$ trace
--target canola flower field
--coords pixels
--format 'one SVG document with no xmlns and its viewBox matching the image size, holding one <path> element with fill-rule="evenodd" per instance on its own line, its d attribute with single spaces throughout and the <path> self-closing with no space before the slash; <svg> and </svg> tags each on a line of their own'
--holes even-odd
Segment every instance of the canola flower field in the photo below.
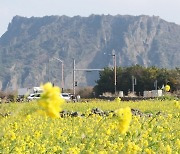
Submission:
<svg viewBox="0 0 180 154">
<path fill-rule="evenodd" d="M 58 89 L 54 89 L 51 85 L 47 85 L 44 87 L 45 91 L 41 99 L 36 102 L 24 103 L 20 103 L 0 104 L 0 113 L 5 116 L 0 116 L 0 153 L 5 154 L 12 153 L 16 154 L 25 153 L 25 154 L 32 153 L 53 153 L 76 154 L 82 153 L 87 154 L 120 154 L 118 153 L 127 154 L 151 154 L 155 153 L 170 154 L 180 154 L 180 112 L 180 105 L 178 100 L 167 100 L 163 101 L 155 100 L 132 102 L 110 101 L 112 102 L 97 100 L 93 100 L 88 102 L 70 103 L 63 102 L 63 101 L 56 97 L 55 92 L 59 93 Z M 60 117 L 58 113 L 62 110 L 78 111 L 85 114 L 84 116 L 74 117 Z M 109 114 L 109 116 L 90 115 L 91 109 L 97 107 L 105 111 L 108 110 L 113 110 L 115 114 Z M 132 115 L 130 109 L 137 109 L 145 113 L 151 113 L 153 116 L 138 116 Z M 11 112 L 11 114 L 5 114 Z"/>
</svg>

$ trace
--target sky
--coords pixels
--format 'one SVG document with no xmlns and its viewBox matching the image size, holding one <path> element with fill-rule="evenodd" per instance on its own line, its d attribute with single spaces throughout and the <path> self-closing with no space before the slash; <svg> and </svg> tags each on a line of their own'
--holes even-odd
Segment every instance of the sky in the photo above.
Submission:
<svg viewBox="0 0 180 154">
<path fill-rule="evenodd" d="M 142 15 L 158 16 L 161 18 L 169 22 L 173 22 L 180 25 L 180 0 L 0 0 L 0 37 L 6 32 L 8 25 L 11 21 L 14 16 L 19 15 L 25 17 L 42 17 L 48 15 L 66 15 L 72 17 L 78 15 L 85 17 L 90 16 L 88 15 L 94 14 L 103 15 L 101 14 L 108 15 L 106 14 L 115 15 L 119 14 L 122 15 L 135 15 L 133 16 Z"/>
</svg>

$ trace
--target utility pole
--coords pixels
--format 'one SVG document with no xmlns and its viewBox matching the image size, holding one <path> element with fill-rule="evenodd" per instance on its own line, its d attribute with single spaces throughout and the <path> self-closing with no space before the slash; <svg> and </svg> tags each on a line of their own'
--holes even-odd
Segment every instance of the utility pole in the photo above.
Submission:
<svg viewBox="0 0 180 154">
<path fill-rule="evenodd" d="M 59 59 L 60 58 L 53 57 L 53 59 L 58 60 L 60 62 L 61 62 L 62 65 L 61 70 L 61 85 L 62 91 L 63 93 L 64 85 L 64 65 L 63 60 Z"/>
<path fill-rule="evenodd" d="M 155 80 L 154 85 L 156 91 L 157 89 L 157 80 Z"/>
<path fill-rule="evenodd" d="M 136 79 L 133 75 L 132 78 L 132 92 L 134 95 L 134 87 L 137 83 Z"/>
<path fill-rule="evenodd" d="M 50 82 L 50 59 L 48 59 L 48 82 Z"/>
<path fill-rule="evenodd" d="M 62 86 L 62 93 L 64 89 L 64 63 L 62 61 L 62 68 L 61 72 L 62 76 L 62 84 L 61 82 Z"/>
<path fill-rule="evenodd" d="M 117 77 L 116 73 L 117 75 L 116 64 L 116 55 L 115 50 L 113 50 L 111 56 L 113 56 L 114 72 L 114 92 L 116 96 L 116 88 L 117 81 Z"/>
<path fill-rule="evenodd" d="M 117 81 L 117 77 L 116 73 L 117 75 L 116 66 L 116 55 L 115 52 L 113 56 L 114 62 L 114 91 L 116 96 L 116 88 Z"/>
<path fill-rule="evenodd" d="M 75 97 L 75 59 L 73 57 L 73 94 Z"/>
<path fill-rule="evenodd" d="M 116 67 L 117 69 L 116 64 L 116 54 L 114 49 L 113 48 L 112 54 L 107 54 L 113 57 L 113 61 L 114 71 L 114 92 L 116 96 L 116 92 L 117 90 L 116 91 L 117 79 L 117 71 Z M 104 54 L 106 54 L 105 52 Z"/>
</svg>

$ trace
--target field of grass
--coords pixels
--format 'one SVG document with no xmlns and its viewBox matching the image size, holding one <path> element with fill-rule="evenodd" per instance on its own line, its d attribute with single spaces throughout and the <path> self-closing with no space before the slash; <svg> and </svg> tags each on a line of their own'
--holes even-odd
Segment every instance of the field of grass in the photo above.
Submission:
<svg viewBox="0 0 180 154">
<path fill-rule="evenodd" d="M 26 103 L 22 103 L 0 104 L 0 114 L 1 112 L 0 121 L 0 153 L 67 153 L 71 154 L 82 153 L 97 153 L 101 154 L 108 153 L 130 153 L 128 154 L 137 153 L 148 153 L 146 154 L 155 153 L 180 153 L 180 139 L 179 141 L 180 133 L 179 127 L 180 121 L 179 106 L 179 102 L 174 100 L 170 101 L 162 101 L 154 100 L 135 102 L 118 102 L 112 101 L 112 102 L 97 100 L 93 100 L 88 102 L 74 103 L 66 103 L 62 106 L 62 110 L 77 111 L 86 115 L 81 117 L 52 118 L 41 114 L 40 108 L 36 102 Z M 152 117 L 141 116 L 132 116 L 132 119 L 129 128 L 126 133 L 120 133 L 121 126 L 119 117 L 112 114 L 105 116 L 94 115 L 88 116 L 92 108 L 98 108 L 104 111 L 116 110 L 122 108 L 126 108 L 127 106 L 145 113 L 152 113 Z M 160 111 L 159 115 L 155 114 Z"/>
</svg>

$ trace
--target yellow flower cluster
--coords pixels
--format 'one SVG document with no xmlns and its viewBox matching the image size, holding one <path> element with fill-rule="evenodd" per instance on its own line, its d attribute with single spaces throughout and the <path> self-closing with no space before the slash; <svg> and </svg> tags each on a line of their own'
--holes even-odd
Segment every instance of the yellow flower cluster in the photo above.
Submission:
<svg viewBox="0 0 180 154">
<path fill-rule="evenodd" d="M 116 114 L 118 115 L 119 119 L 119 132 L 122 134 L 126 133 L 129 127 L 130 123 L 132 119 L 132 116 L 131 109 L 128 107 L 124 108 L 123 108 L 116 110 Z"/>
<path fill-rule="evenodd" d="M 178 101 L 175 100 L 174 103 L 176 108 L 180 109 L 180 105 Z"/>
<path fill-rule="evenodd" d="M 61 107 L 64 102 L 64 101 L 60 96 L 60 91 L 59 87 L 55 86 L 54 88 L 51 83 L 47 82 L 49 83 L 47 83 L 42 86 L 43 92 L 41 95 L 40 99 L 38 101 L 39 105 L 40 105 L 47 115 L 53 118 L 59 117 L 60 116 L 59 112 L 61 111 Z"/>
<path fill-rule="evenodd" d="M 115 102 L 120 103 L 121 102 L 121 98 L 117 97 L 114 99 Z"/>
<path fill-rule="evenodd" d="M 137 154 L 141 153 L 146 154 L 153 154 L 157 153 L 164 154 L 180 154 L 180 139 L 179 122 L 180 116 L 179 111 L 171 101 L 160 101 L 154 100 L 135 102 L 134 103 L 130 102 L 117 103 L 113 101 L 111 102 L 105 101 L 97 102 L 94 100 L 87 103 L 67 103 L 64 110 L 77 111 L 85 113 L 92 109 L 92 107 L 97 107 L 106 110 L 115 110 L 119 108 L 123 108 L 121 110 L 117 110 L 119 114 L 119 117 L 115 116 L 110 116 L 104 117 L 97 115 L 89 115 L 81 117 L 52 118 L 39 116 L 39 114 L 33 110 L 40 108 L 36 102 L 26 103 L 18 103 L 0 104 L 0 113 L 9 111 L 13 112 L 13 116 L 1 117 L 0 115 L 0 153 L 4 154 L 13 153 L 11 154 L 26 153 L 42 153 L 40 154 L 49 153 L 73 153 L 120 154 L 118 153 L 127 154 Z M 117 120 L 120 119 L 131 119 L 130 108 L 126 108 L 127 106 L 138 109 L 144 113 L 150 110 L 153 114 L 153 117 L 141 116 L 133 116 L 128 129 L 128 133 L 121 135 L 117 128 L 121 127 L 120 123 L 127 120 Z M 157 111 L 162 113 L 156 116 Z"/>
<path fill-rule="evenodd" d="M 170 91 L 170 86 L 168 85 L 165 86 L 165 90 L 166 92 Z"/>
</svg>

